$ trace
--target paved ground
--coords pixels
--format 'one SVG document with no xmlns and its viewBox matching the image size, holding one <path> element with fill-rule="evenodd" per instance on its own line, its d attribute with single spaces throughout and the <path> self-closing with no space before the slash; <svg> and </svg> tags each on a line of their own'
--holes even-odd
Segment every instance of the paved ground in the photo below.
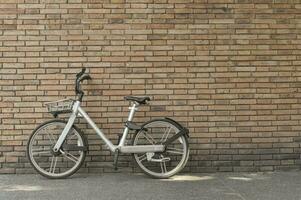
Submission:
<svg viewBox="0 0 301 200">
<path fill-rule="evenodd" d="M 0 175 L 0 200 L 13 200 L 17 199 L 24 200 L 44 200 L 48 199 L 57 200 L 103 200 L 175 200 L 179 199 L 184 200 L 272 200 L 301 200 L 301 171 L 294 171 L 292 172 L 254 173 L 229 173 L 199 174 L 179 175 L 167 180 L 158 180 L 149 178 L 143 175 L 118 173 L 116 174 L 78 174 L 63 180 L 49 180 L 37 175 Z"/>
</svg>

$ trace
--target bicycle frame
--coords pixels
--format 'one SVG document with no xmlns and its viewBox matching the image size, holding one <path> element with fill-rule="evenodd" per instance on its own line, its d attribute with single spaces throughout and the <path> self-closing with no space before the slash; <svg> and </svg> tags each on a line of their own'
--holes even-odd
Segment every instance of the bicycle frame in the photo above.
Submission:
<svg viewBox="0 0 301 200">
<path fill-rule="evenodd" d="M 53 148 L 53 152 L 58 152 L 60 149 L 65 139 L 72 127 L 74 123 L 76 118 L 79 116 L 85 118 L 85 119 L 90 126 L 94 129 L 97 134 L 104 142 L 108 147 L 111 152 L 116 152 L 114 151 L 118 150 L 122 153 L 136 153 L 157 152 L 162 152 L 166 149 L 164 145 L 140 145 L 128 146 L 130 145 L 125 146 L 126 137 L 127 137 L 129 131 L 129 127 L 125 127 L 123 132 L 122 137 L 118 145 L 114 145 L 97 126 L 84 110 L 80 107 L 80 101 L 75 101 L 75 102 L 72 109 L 72 113 L 70 117 L 69 118 L 68 122 L 58 140 Z M 132 121 L 135 111 L 138 110 L 138 104 L 134 103 L 130 108 L 130 112 L 128 117 L 128 121 Z"/>
</svg>

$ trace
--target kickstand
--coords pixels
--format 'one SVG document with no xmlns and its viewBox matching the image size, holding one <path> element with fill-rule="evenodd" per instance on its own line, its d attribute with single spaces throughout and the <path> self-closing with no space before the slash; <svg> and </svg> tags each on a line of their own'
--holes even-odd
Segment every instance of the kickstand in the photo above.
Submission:
<svg viewBox="0 0 301 200">
<path fill-rule="evenodd" d="M 119 170 L 118 169 L 118 161 L 119 153 L 119 149 L 116 149 L 114 153 L 114 163 L 113 163 L 115 171 Z"/>
</svg>

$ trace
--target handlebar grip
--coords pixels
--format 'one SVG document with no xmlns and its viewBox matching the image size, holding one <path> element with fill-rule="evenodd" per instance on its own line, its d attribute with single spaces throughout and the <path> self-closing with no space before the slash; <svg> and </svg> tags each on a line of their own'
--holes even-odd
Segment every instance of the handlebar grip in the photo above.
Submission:
<svg viewBox="0 0 301 200">
<path fill-rule="evenodd" d="M 77 74 L 76 76 L 75 91 L 79 101 L 82 101 L 83 95 L 84 97 L 84 92 L 82 91 L 80 87 L 80 83 L 85 80 L 89 80 L 93 79 L 89 76 L 91 75 L 85 74 L 84 74 L 86 70 L 86 68 L 82 68 L 82 71 Z"/>
</svg>

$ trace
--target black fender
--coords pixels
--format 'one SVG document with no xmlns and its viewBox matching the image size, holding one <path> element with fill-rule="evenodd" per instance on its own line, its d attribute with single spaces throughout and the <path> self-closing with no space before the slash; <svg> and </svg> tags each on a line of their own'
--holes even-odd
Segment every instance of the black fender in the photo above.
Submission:
<svg viewBox="0 0 301 200">
<path fill-rule="evenodd" d="M 175 134 L 175 135 L 168 139 L 162 144 L 166 146 L 168 145 L 183 135 L 185 135 L 188 139 L 189 135 L 189 129 L 186 128 L 176 121 L 170 118 L 166 118 L 168 117 L 164 118 L 174 125 L 179 129 L 179 132 Z"/>
<path fill-rule="evenodd" d="M 153 121 L 159 120 L 163 120 L 168 122 L 175 126 L 179 131 L 179 132 L 175 134 L 175 135 L 171 137 L 162 144 L 166 146 L 168 145 L 183 135 L 185 135 L 188 139 L 189 135 L 189 130 L 176 121 L 170 118 L 164 117 L 166 118 L 159 118 L 148 121 L 143 124 L 140 128 L 140 130 L 136 130 L 136 133 L 142 130 L 146 130 L 148 129 L 144 127 L 145 125 Z"/>
<path fill-rule="evenodd" d="M 184 134 L 188 137 L 189 137 L 189 129 L 188 129 L 180 124 L 180 123 L 170 118 L 166 117 L 164 118 L 167 120 L 168 120 L 173 124 L 181 131 L 182 130 Z"/>
</svg>

